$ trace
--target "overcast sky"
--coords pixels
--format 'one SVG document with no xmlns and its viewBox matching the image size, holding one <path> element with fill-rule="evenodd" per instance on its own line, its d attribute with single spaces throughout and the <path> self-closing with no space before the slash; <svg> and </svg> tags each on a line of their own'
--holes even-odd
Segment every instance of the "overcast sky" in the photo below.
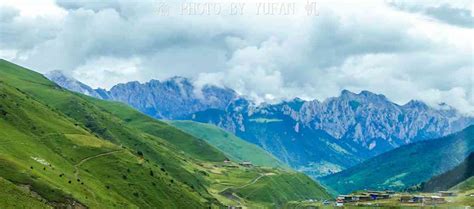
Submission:
<svg viewBox="0 0 474 209">
<path fill-rule="evenodd" d="M 165 79 L 177 75 L 191 78 L 197 85 L 212 84 L 229 87 L 257 101 L 275 102 L 284 99 L 296 97 L 322 100 L 328 97 L 339 95 L 342 88 L 354 91 L 367 90 L 385 95 L 396 103 L 403 104 L 412 99 L 422 100 L 433 106 L 445 102 L 466 113 L 474 113 L 473 26 L 472 1 L 462 1 L 345 1 L 320 1 L 304 0 L 295 2 L 282 0 L 252 1 L 213 1 L 199 0 L 183 2 L 177 1 L 107 1 L 74 1 L 2 0 L 0 4 L 0 57 L 43 73 L 53 70 L 60 70 L 93 87 L 109 88 L 117 83 L 135 80 Z"/>
</svg>

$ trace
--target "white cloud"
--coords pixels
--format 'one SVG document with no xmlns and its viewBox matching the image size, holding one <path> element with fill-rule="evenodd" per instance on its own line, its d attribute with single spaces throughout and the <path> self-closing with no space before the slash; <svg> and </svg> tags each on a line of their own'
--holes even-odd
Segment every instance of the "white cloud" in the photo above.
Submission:
<svg viewBox="0 0 474 209">
<path fill-rule="evenodd" d="M 85 64 L 78 67 L 72 72 L 72 76 L 76 78 L 81 78 L 81 80 L 85 80 L 91 87 L 96 88 L 102 87 L 109 88 L 118 83 L 122 83 L 135 80 L 143 81 L 142 76 L 139 72 L 140 58 L 123 59 L 119 59 L 112 57 L 99 57 L 96 59 L 92 59 L 88 60 Z"/>
<path fill-rule="evenodd" d="M 426 5 L 408 2 L 386 4 L 380 1 L 317 1 L 319 16 L 307 16 L 304 7 L 299 7 L 294 15 L 256 15 L 256 3 L 246 1 L 244 15 L 239 16 L 223 15 L 186 16 L 180 14 L 180 1 L 168 3 L 170 15 L 160 15 L 157 10 L 159 2 L 151 1 L 137 3 L 133 1 L 118 0 L 105 3 L 101 1 L 61 1 L 56 5 L 49 2 L 40 6 L 10 3 L 2 6 L 11 8 L 2 12 L 0 30 L 2 37 L 0 41 L 0 56 L 42 72 L 59 69 L 69 71 L 80 80 L 93 86 L 109 87 L 117 82 L 151 79 L 163 79 L 176 75 L 192 77 L 198 85 L 210 83 L 229 87 L 260 102 L 272 102 L 294 97 L 322 99 L 338 95 L 343 88 L 354 91 L 367 90 L 385 94 L 389 98 L 399 103 L 404 103 L 411 99 L 420 99 L 434 105 L 444 101 L 464 112 L 473 112 L 474 103 L 473 99 L 473 28 L 460 26 L 449 17 L 458 15 L 455 11 L 471 10 L 466 2 L 441 1 Z M 438 8 L 444 4 L 445 13 L 429 13 L 428 7 Z M 409 4 L 408 9 L 400 8 L 400 4 Z"/>
</svg>

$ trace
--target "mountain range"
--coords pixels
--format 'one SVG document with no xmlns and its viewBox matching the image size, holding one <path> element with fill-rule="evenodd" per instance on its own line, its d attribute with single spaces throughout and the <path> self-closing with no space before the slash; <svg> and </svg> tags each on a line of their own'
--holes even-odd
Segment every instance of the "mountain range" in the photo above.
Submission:
<svg viewBox="0 0 474 209">
<path fill-rule="evenodd" d="M 65 88 L 75 92 L 102 99 L 122 102 L 131 106 L 148 115 L 158 119 L 174 119 L 181 118 L 192 113 L 212 108 L 223 109 L 234 99 L 238 97 L 237 93 L 230 89 L 226 88 L 221 88 L 210 85 L 206 85 L 199 89 L 195 88 L 189 80 L 185 78 L 177 76 L 161 82 L 157 80 L 151 80 L 145 83 L 140 83 L 136 81 L 123 84 L 118 84 L 114 86 L 109 90 L 101 89 L 94 89 L 79 81 L 59 71 L 52 71 L 44 75 L 52 81 Z"/>
<path fill-rule="evenodd" d="M 355 165 L 369 158 L 401 146 L 415 142 L 444 136 L 461 130 L 474 122 L 474 118 L 461 115 L 458 111 L 446 105 L 442 105 L 438 108 L 433 108 L 420 101 L 413 100 L 403 105 L 394 103 L 384 96 L 367 91 L 354 93 L 344 89 L 339 96 L 320 101 L 316 100 L 306 101 L 297 98 L 275 104 L 256 104 L 231 89 L 208 85 L 201 88 L 195 87 L 192 81 L 181 77 L 176 77 L 163 81 L 152 80 L 146 83 L 132 82 L 116 85 L 109 90 L 93 89 L 82 83 L 57 71 L 45 75 L 50 79 L 65 88 L 102 99 L 123 102 L 148 115 L 160 119 L 182 119 L 214 124 L 232 133 L 245 140 L 260 146 L 294 168 L 316 177 L 338 172 Z"/>
</svg>

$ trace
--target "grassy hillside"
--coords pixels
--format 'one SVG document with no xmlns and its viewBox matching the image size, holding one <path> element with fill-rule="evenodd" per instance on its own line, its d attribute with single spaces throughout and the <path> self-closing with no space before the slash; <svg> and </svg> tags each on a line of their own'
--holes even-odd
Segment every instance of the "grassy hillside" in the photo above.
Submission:
<svg viewBox="0 0 474 209">
<path fill-rule="evenodd" d="M 50 208 L 52 207 L 47 205 L 39 199 L 33 197 L 29 191 L 28 187 L 18 187 L 14 184 L 0 177 L 0 188 L 3 190 L 0 193 L 0 208 L 26 208 L 37 209 L 35 208 L 42 209 Z"/>
<path fill-rule="evenodd" d="M 460 183 L 451 188 L 451 190 L 455 190 L 464 192 L 472 190 L 474 193 L 474 176 L 471 177 Z"/>
<path fill-rule="evenodd" d="M 103 139 L 88 129 L 86 125 L 72 119 L 37 101 L 27 94 L 4 83 L 0 83 L 1 99 L 0 103 L 2 114 L 0 125 L 0 166 L 0 176 L 15 184 L 29 187 L 52 205 L 69 205 L 77 203 L 91 207 L 145 207 L 150 204 L 161 205 L 175 205 L 179 207 L 204 206 L 213 200 L 210 195 L 200 194 L 182 183 L 170 184 L 171 180 L 179 182 L 180 176 L 171 176 L 159 169 L 167 169 L 168 165 L 158 165 L 145 160 L 133 149 L 120 146 Z M 185 196 L 183 201 L 178 202 L 172 201 Z M 174 156 L 170 153 L 161 157 Z M 172 163 L 180 163 L 176 159 Z"/>
<path fill-rule="evenodd" d="M 422 190 L 425 192 L 434 192 L 438 191 L 447 190 L 466 180 L 474 175 L 474 151 L 460 164 L 454 168 L 440 175 L 436 176 L 432 178 L 428 181 L 422 184 Z"/>
<path fill-rule="evenodd" d="M 310 196 L 319 197 L 318 199 L 330 199 L 331 197 L 327 195 L 322 187 L 309 183 L 313 180 L 302 174 L 288 174 L 278 175 L 271 173 L 264 173 L 259 180 L 259 181 L 253 184 L 246 185 L 245 187 L 232 188 L 224 192 L 234 192 L 238 196 L 250 200 L 258 202 L 272 202 L 282 206 L 285 203 L 294 199 L 305 199 L 308 191 L 299 190 L 299 185 L 311 185 L 309 191 L 313 194 Z"/>
<path fill-rule="evenodd" d="M 225 131 L 213 125 L 190 121 L 169 121 L 170 124 L 198 138 L 203 139 L 213 146 L 225 153 L 231 160 L 239 162 L 246 161 L 251 161 L 253 164 L 261 166 L 276 167 L 287 168 L 287 165 L 281 162 L 269 153 L 257 146 L 241 139 L 231 133 Z"/>
<path fill-rule="evenodd" d="M 473 206 L 474 204 L 474 196 L 472 196 L 474 193 L 474 176 L 471 177 L 463 181 L 450 189 L 450 190 L 454 191 L 458 193 L 456 197 L 454 198 L 456 202 L 463 203 L 466 205 L 470 205 Z"/>
<path fill-rule="evenodd" d="M 422 182 L 451 169 L 463 161 L 470 153 L 474 151 L 474 126 L 470 126 L 461 132 L 437 139 L 415 143 L 401 147 L 368 160 L 356 166 L 342 172 L 336 174 L 321 178 L 322 182 L 330 187 L 340 193 L 349 193 L 356 190 L 367 189 L 390 189 L 399 190 Z"/>
<path fill-rule="evenodd" d="M 149 208 L 153 207 L 186 208 L 220 207 L 226 205 L 273 206 L 273 202 L 259 202 L 246 199 L 231 199 L 221 194 L 219 189 L 226 186 L 238 187 L 259 177 L 262 171 L 257 168 L 246 168 L 235 165 L 230 166 L 221 162 L 226 158 L 225 154 L 202 140 L 185 133 L 167 124 L 150 118 L 122 104 L 103 101 L 70 92 L 55 85 L 39 74 L 0 59 L 0 171 L 1 183 L 9 186 L 13 192 L 27 187 L 30 192 L 17 193 L 0 190 L 0 207 L 4 206 L 8 208 L 12 203 L 11 198 L 34 199 L 27 208 L 48 206 L 63 207 L 70 205 L 81 205 L 91 208 Z M 305 184 L 296 185 L 304 191 L 300 196 L 289 198 L 319 198 L 314 194 L 327 194 L 315 182 L 310 181 Z M 287 181 L 299 174 L 277 169 L 270 170 Z M 278 197 L 276 193 L 267 195 Z M 278 189 L 271 185 L 267 186 L 273 189 Z"/>
</svg>

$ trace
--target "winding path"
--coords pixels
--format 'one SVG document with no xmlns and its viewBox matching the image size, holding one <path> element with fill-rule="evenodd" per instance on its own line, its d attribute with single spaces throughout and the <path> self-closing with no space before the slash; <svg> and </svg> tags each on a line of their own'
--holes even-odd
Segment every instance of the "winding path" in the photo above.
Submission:
<svg viewBox="0 0 474 209">
<path fill-rule="evenodd" d="M 115 151 L 111 151 L 99 154 L 82 159 L 81 161 L 74 165 L 74 169 L 75 169 L 74 173 L 75 179 L 80 179 L 79 176 L 79 167 L 84 163 L 90 160 L 104 156 L 110 155 L 118 152 L 125 151 L 123 150 L 113 150 Z M 95 193 L 90 189 L 86 188 L 86 189 L 92 196 L 97 203 L 97 199 Z"/>
<path fill-rule="evenodd" d="M 237 187 L 228 187 L 223 189 L 220 193 L 221 194 L 225 192 L 227 190 L 232 188 L 237 189 L 241 189 L 256 183 L 263 177 L 268 176 L 275 175 L 272 173 L 259 173 L 260 175 L 248 183 Z M 230 194 L 236 198 L 237 199 L 233 199 L 239 204 L 237 205 L 242 205 L 240 201 L 240 200 L 244 198 L 238 196 L 238 195 L 234 193 Z"/>
<path fill-rule="evenodd" d="M 236 189 L 241 189 L 256 183 L 257 181 L 263 177 L 268 176 L 265 174 L 260 173 L 260 177 L 259 175 L 258 177 L 254 179 L 250 182 L 246 184 L 242 185 L 238 187 L 233 187 Z"/>
<path fill-rule="evenodd" d="M 81 161 L 74 165 L 75 172 L 74 173 L 76 179 L 79 179 L 79 167 L 84 163 L 88 161 L 96 158 L 113 154 L 119 152 L 124 151 L 122 150 L 113 150 L 115 151 L 111 151 L 99 154 L 82 159 Z"/>
</svg>

